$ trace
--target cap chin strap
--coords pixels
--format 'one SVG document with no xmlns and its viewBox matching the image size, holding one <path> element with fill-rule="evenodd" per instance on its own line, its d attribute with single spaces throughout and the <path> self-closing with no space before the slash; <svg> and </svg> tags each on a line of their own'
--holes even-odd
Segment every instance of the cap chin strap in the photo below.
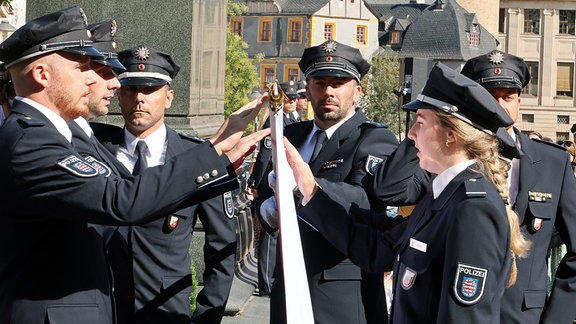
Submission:
<svg viewBox="0 0 576 324">
<path fill-rule="evenodd" d="M 485 128 L 476 123 L 475 123 L 463 115 L 457 112 L 458 111 L 458 107 L 440 100 L 420 94 L 419 94 L 416 99 L 422 102 L 427 103 L 445 112 L 454 116 L 459 119 L 484 132 L 492 136 L 496 136 L 495 132 Z"/>
<path fill-rule="evenodd" d="M 171 84 L 172 80 L 170 77 L 160 73 L 154 72 L 125 72 L 117 76 L 118 80 L 121 80 L 127 78 L 151 78 L 160 79 L 166 81 Z"/>
</svg>

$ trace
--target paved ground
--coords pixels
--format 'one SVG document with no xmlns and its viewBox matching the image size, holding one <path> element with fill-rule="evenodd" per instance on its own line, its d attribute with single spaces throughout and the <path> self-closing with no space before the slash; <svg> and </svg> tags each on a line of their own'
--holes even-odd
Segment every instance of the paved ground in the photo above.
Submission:
<svg viewBox="0 0 576 324">
<path fill-rule="evenodd" d="M 222 324 L 269 324 L 269 297 L 255 296 L 250 296 L 243 308 L 236 315 L 232 316 L 225 316 L 222 321 Z"/>
</svg>

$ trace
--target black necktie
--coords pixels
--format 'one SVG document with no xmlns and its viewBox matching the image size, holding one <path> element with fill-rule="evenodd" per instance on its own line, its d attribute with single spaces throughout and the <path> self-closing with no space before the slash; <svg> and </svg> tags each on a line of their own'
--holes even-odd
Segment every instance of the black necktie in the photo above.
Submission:
<svg viewBox="0 0 576 324">
<path fill-rule="evenodd" d="M 134 168 L 132 174 L 136 176 L 136 175 L 140 175 L 148 166 L 146 158 L 146 153 L 148 149 L 146 143 L 146 142 L 141 140 L 137 142 L 136 148 L 137 160 L 134 166 Z"/>
<path fill-rule="evenodd" d="M 312 162 L 316 159 L 320 152 L 327 139 L 327 136 L 325 131 L 321 130 L 317 130 L 316 133 L 316 143 L 311 157 L 310 162 Z"/>
</svg>

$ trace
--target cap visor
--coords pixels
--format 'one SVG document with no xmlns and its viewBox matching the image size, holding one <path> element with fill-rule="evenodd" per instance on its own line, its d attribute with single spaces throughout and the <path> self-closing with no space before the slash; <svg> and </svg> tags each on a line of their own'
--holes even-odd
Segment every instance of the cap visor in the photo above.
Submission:
<svg viewBox="0 0 576 324">
<path fill-rule="evenodd" d="M 90 47 L 74 47 L 70 48 L 60 49 L 60 51 L 63 51 L 75 54 L 84 55 L 99 58 L 104 58 L 103 54 L 93 47 L 89 46 Z"/>
<path fill-rule="evenodd" d="M 132 86 L 162 86 L 167 84 L 169 83 L 165 80 L 158 79 L 152 78 L 125 78 L 120 80 L 121 85 Z"/>
<path fill-rule="evenodd" d="M 312 72 L 307 76 L 313 77 L 328 76 L 339 77 L 352 78 L 356 79 L 356 78 L 353 74 L 349 73 L 346 72 L 342 70 L 332 69 L 321 69 Z"/>
<path fill-rule="evenodd" d="M 413 101 L 412 101 L 402 107 L 404 110 L 415 111 L 419 109 L 433 109 L 438 108 L 426 103 L 425 103 L 419 100 L 415 100 Z"/>
<path fill-rule="evenodd" d="M 520 149 L 516 146 L 515 142 L 505 129 L 501 127 L 497 130 L 496 135 L 499 141 L 499 146 L 500 154 L 504 157 L 509 159 L 516 158 L 521 158 L 521 153 Z"/>
<path fill-rule="evenodd" d="M 109 66 L 113 68 L 121 71 L 125 71 L 126 69 L 121 63 L 119 60 L 115 59 L 92 59 L 92 62 L 94 62 L 102 65 Z"/>
<path fill-rule="evenodd" d="M 512 89 L 518 89 L 518 90 L 522 89 L 521 87 L 516 84 L 508 82 L 496 81 L 492 82 L 487 82 L 481 83 L 482 86 L 487 89 L 501 88 Z"/>
</svg>

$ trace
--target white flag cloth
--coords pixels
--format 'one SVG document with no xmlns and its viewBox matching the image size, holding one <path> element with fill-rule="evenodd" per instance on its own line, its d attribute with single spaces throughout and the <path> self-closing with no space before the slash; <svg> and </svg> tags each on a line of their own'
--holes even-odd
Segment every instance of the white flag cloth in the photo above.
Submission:
<svg viewBox="0 0 576 324">
<path fill-rule="evenodd" d="M 283 140 L 283 111 L 279 110 L 275 113 L 271 110 L 270 121 L 272 144 L 272 152 L 274 167 L 276 175 L 276 197 L 279 222 L 280 239 L 286 302 L 286 311 L 287 323 L 310 324 L 314 322 L 309 289 L 305 267 L 293 193 L 295 182 L 292 171 L 287 162 Z"/>
</svg>

